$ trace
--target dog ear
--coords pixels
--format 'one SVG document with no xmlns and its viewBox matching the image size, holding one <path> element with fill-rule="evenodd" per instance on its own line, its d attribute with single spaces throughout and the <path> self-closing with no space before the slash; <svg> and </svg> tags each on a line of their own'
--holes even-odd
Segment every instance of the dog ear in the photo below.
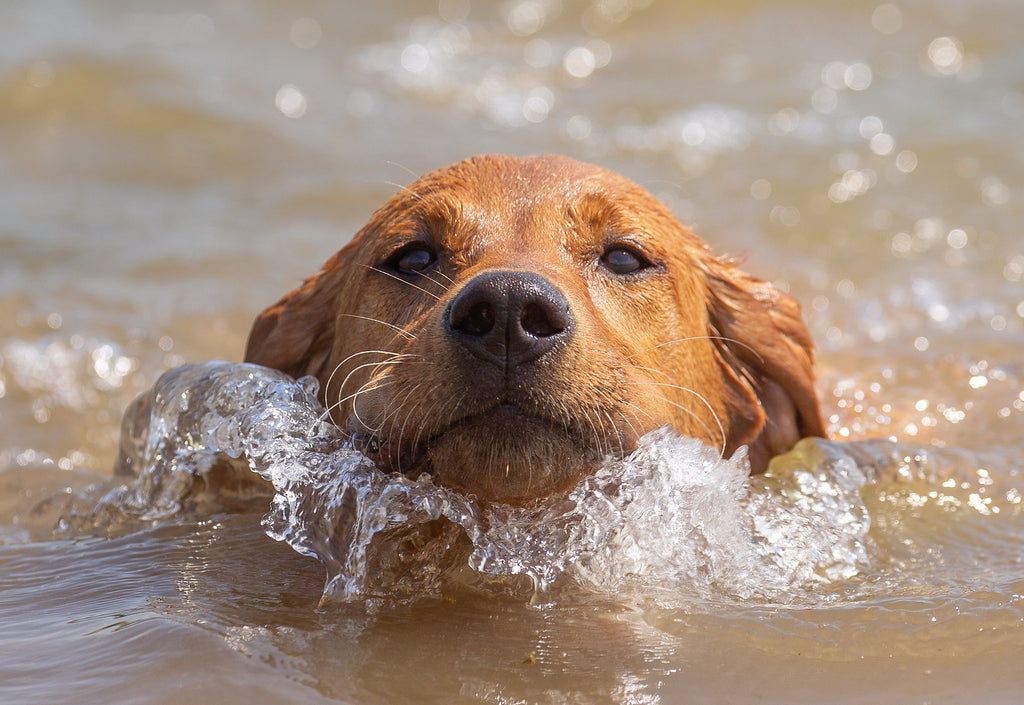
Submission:
<svg viewBox="0 0 1024 705">
<path fill-rule="evenodd" d="M 739 445 L 747 444 L 753 472 L 764 471 L 771 457 L 787 451 L 802 437 L 824 435 L 824 430 L 814 386 L 813 345 L 796 301 L 770 284 L 737 269 L 734 262 L 713 258 L 706 262 L 710 335 L 714 337 L 718 355 L 731 386 L 730 437 L 726 452 L 732 453 Z"/>
<path fill-rule="evenodd" d="M 296 378 L 306 375 L 321 377 L 329 359 L 334 342 L 338 300 L 348 257 L 354 241 L 331 257 L 317 274 L 306 279 L 301 286 L 290 292 L 258 315 L 251 329 L 246 346 L 245 361 L 277 369 Z"/>
</svg>

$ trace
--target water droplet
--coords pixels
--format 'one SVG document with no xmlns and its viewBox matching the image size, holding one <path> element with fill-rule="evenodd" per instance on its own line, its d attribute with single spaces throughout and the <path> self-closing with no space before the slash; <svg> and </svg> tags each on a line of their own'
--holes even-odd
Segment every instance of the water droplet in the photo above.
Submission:
<svg viewBox="0 0 1024 705">
<path fill-rule="evenodd" d="M 883 34 L 895 34 L 902 28 L 903 18 L 901 10 L 895 5 L 888 3 L 884 3 L 877 6 L 874 10 L 871 17 L 872 25 L 877 31 Z"/>
<path fill-rule="evenodd" d="M 530 0 L 513 5 L 509 11 L 506 20 L 509 29 L 514 35 L 525 37 L 533 34 L 540 30 L 546 20 L 546 12 L 544 7 L 541 3 Z"/>
<path fill-rule="evenodd" d="M 940 303 L 934 303 L 928 306 L 927 312 L 929 317 L 936 322 L 941 323 L 948 321 L 950 317 L 950 311 L 948 307 Z"/>
<path fill-rule="evenodd" d="M 960 71 L 963 65 L 964 58 L 962 43 L 954 37 L 942 36 L 932 40 L 927 49 L 927 56 L 934 70 L 943 75 L 954 75 Z"/>
<path fill-rule="evenodd" d="M 868 115 L 861 119 L 858 128 L 860 135 L 865 139 L 869 140 L 883 131 L 884 127 L 883 121 L 875 115 Z"/>
<path fill-rule="evenodd" d="M 963 229 L 955 229 L 950 231 L 947 237 L 947 244 L 954 249 L 963 249 L 968 243 L 968 235 Z"/>
<path fill-rule="evenodd" d="M 1006 204 L 1010 199 L 1010 191 L 1004 182 L 997 177 L 989 176 L 982 180 L 981 187 L 981 193 L 983 202 L 989 206 L 998 206 Z"/>
<path fill-rule="evenodd" d="M 403 69 L 411 73 L 421 73 L 426 70 L 430 62 L 430 52 L 424 45 L 417 43 L 411 43 L 404 48 L 400 57 L 400 63 Z"/>
<path fill-rule="evenodd" d="M 294 119 L 298 119 L 305 115 L 308 107 L 307 101 L 305 96 L 294 84 L 284 84 L 278 91 L 275 97 L 275 104 L 279 111 L 287 117 Z"/>
<path fill-rule="evenodd" d="M 913 172 L 917 168 L 918 160 L 916 153 L 909 150 L 903 150 L 896 156 L 896 165 L 900 172 L 907 173 Z"/>
<path fill-rule="evenodd" d="M 846 63 L 839 61 L 831 61 L 824 66 L 821 73 L 821 79 L 823 84 L 834 91 L 842 90 L 846 88 L 844 77 L 848 67 Z"/>
<path fill-rule="evenodd" d="M 751 185 L 750 190 L 751 196 L 757 200 L 765 200 L 769 198 L 772 192 L 772 184 L 766 179 L 761 178 L 754 181 Z"/>
<path fill-rule="evenodd" d="M 873 136 L 870 140 L 869 146 L 872 152 L 880 156 L 885 156 L 889 154 L 893 151 L 895 145 L 893 137 L 886 133 L 880 133 Z"/>
<path fill-rule="evenodd" d="M 567 73 L 575 78 L 585 78 L 591 75 L 596 67 L 596 58 L 591 50 L 585 47 L 575 47 L 566 52 L 563 62 L 563 66 Z"/>
<path fill-rule="evenodd" d="M 850 89 L 856 91 L 863 91 L 870 87 L 873 77 L 872 72 L 869 66 L 861 61 L 847 66 L 843 73 L 843 83 Z"/>
<path fill-rule="evenodd" d="M 553 108 L 555 97 L 553 92 L 545 86 L 538 86 L 531 90 L 528 94 L 523 104 L 522 111 L 523 116 L 528 122 L 539 123 L 545 121 Z"/>
</svg>

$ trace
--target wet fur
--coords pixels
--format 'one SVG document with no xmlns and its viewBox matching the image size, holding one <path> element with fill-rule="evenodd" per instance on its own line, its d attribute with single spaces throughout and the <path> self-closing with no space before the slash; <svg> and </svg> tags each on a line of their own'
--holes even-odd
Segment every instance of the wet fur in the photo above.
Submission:
<svg viewBox="0 0 1024 705">
<path fill-rule="evenodd" d="M 716 255 L 639 185 L 602 168 L 553 155 L 522 159 L 488 154 L 426 174 L 390 199 L 323 269 L 257 317 L 249 337 L 245 359 L 297 376 L 316 375 L 333 422 L 347 429 L 384 471 L 432 472 L 441 482 L 487 499 L 520 503 L 569 488 L 593 468 L 601 455 L 628 453 L 644 433 L 669 423 L 684 435 L 701 438 L 727 455 L 747 444 L 755 473 L 803 437 L 824 433 L 813 386 L 812 345 L 794 299 L 737 268 L 734 262 Z M 455 296 L 480 273 L 505 269 L 534 272 L 553 284 L 569 301 L 575 321 L 574 335 L 534 362 L 503 371 L 469 356 L 445 334 L 444 311 Z M 387 264 L 397 250 L 416 242 L 437 252 L 436 266 L 413 277 L 398 275 Z M 604 252 L 623 244 L 642 253 L 650 265 L 636 276 L 616 275 L 601 265 Z"/>
</svg>

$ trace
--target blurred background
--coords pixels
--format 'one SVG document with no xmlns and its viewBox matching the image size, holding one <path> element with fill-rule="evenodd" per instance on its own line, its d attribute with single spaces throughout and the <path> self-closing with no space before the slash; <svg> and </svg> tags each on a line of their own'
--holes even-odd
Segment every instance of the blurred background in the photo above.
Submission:
<svg viewBox="0 0 1024 705">
<path fill-rule="evenodd" d="M 256 703 L 531 702 L 578 703 L 741 702 L 1019 702 L 1023 458 L 1024 452 L 1024 2 L 1013 0 L 719 0 L 402 0 L 36 0 L 0 3 L 0 617 L 0 698 L 14 702 L 195 703 L 228 700 Z M 318 563 L 264 537 L 254 513 L 154 523 L 110 541 L 53 532 L 84 486 L 110 478 L 122 409 L 164 370 L 187 361 L 240 358 L 253 316 L 318 269 L 397 188 L 425 172 L 479 152 L 562 153 L 609 167 L 644 185 L 719 251 L 745 257 L 746 268 L 799 299 L 818 348 L 819 390 L 830 433 L 840 439 L 886 436 L 937 450 L 924 469 L 953 483 L 907 482 L 868 492 L 875 549 L 871 571 L 820 596 L 820 605 L 702 604 L 678 611 L 645 594 L 538 607 L 487 598 L 366 612 L 317 611 L 323 572 Z"/>
<path fill-rule="evenodd" d="M 479 152 L 559 152 L 607 166 L 645 185 L 719 251 L 744 256 L 748 269 L 797 295 L 820 349 L 821 390 L 832 433 L 844 438 L 873 434 L 926 437 L 930 443 L 1021 444 L 1021 349 L 1024 333 L 1024 42 L 1024 5 L 1015 2 L 950 0 L 825 3 L 799 1 L 701 3 L 640 0 L 405 1 L 388 3 L 258 0 L 151 1 L 39 0 L 0 7 L 0 440 L 0 468 L 42 464 L 106 472 L 112 460 L 120 409 L 164 369 L 183 361 L 240 357 L 252 316 L 321 266 L 395 189 L 421 173 Z"/>
</svg>

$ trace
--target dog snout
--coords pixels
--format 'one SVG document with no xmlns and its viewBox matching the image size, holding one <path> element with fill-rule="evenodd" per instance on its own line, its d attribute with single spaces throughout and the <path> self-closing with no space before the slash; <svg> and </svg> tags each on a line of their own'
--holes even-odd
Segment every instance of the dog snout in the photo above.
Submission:
<svg viewBox="0 0 1024 705">
<path fill-rule="evenodd" d="M 572 337 L 575 323 L 569 302 L 559 289 L 538 274 L 518 271 L 491 271 L 479 275 L 466 284 L 450 303 L 445 316 L 446 333 L 456 342 L 478 358 L 507 369 L 538 359 L 558 344 Z"/>
</svg>

